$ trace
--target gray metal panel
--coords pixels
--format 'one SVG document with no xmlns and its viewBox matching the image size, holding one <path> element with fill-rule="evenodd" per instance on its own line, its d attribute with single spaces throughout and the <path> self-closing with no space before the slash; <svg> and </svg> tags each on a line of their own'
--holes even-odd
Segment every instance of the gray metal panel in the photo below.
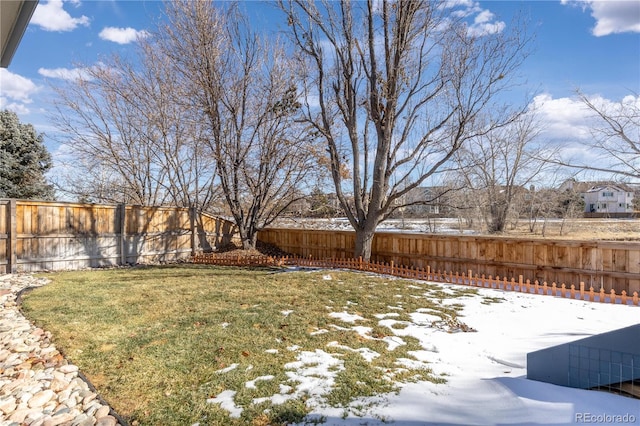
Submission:
<svg viewBox="0 0 640 426">
<path fill-rule="evenodd" d="M 559 385 L 586 389 L 640 379 L 640 323 L 632 326 L 593 336 L 527 354 L 527 378 Z"/>
</svg>

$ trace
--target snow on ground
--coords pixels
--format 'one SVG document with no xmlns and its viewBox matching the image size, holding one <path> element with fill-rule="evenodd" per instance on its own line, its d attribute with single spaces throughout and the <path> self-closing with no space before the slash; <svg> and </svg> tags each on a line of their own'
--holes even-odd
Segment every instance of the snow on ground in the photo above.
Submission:
<svg viewBox="0 0 640 426">
<path fill-rule="evenodd" d="M 589 423 L 611 424 L 615 422 L 640 425 L 640 400 L 607 393 L 562 387 L 526 379 L 526 355 L 530 352 L 635 324 L 640 322 L 640 307 L 594 303 L 486 289 L 479 289 L 480 295 L 506 299 L 500 303 L 482 304 L 483 298 L 475 296 L 455 300 L 465 305 L 460 320 L 478 332 L 450 333 L 429 326 L 429 319 L 419 313 L 413 315 L 414 322 L 405 328 L 392 330 L 399 336 L 413 336 L 419 339 L 424 349 L 414 354 L 420 361 L 426 361 L 435 374 L 443 374 L 447 381 L 444 385 L 425 382 L 404 385 L 398 395 L 392 394 L 357 401 L 351 405 L 359 408 L 359 416 L 343 417 L 343 409 L 327 408 L 316 408 L 309 419 L 324 417 L 327 425 L 380 425 L 390 422 L 398 426 L 437 425 L 561 425 Z M 393 312 L 380 313 L 380 322 L 386 325 L 393 324 Z"/>
<path fill-rule="evenodd" d="M 453 218 L 421 219 L 412 218 L 410 219 L 388 219 L 377 227 L 377 232 L 396 232 L 453 233 L 474 234 L 476 231 L 465 229 L 457 219 Z M 337 217 L 339 218 L 317 219 L 310 218 L 296 219 L 280 219 L 273 227 L 320 229 L 327 229 L 339 231 L 352 231 L 353 228 L 346 217 Z"/>
<path fill-rule="evenodd" d="M 476 332 L 449 332 L 450 328 L 437 326 L 439 318 L 426 309 L 409 312 L 410 322 L 397 320 L 403 306 L 388 306 L 388 311 L 375 314 L 378 324 L 389 328 L 396 336 L 385 336 L 390 351 L 403 344 L 406 337 L 411 335 L 420 341 L 422 349 L 411 353 L 415 359 L 399 359 L 400 363 L 414 368 L 424 366 L 432 369 L 434 374 L 448 380 L 443 384 L 421 382 L 402 385 L 398 393 L 360 399 L 352 403 L 349 410 L 326 406 L 324 396 L 332 389 L 336 374 L 344 368 L 341 360 L 319 348 L 314 352 L 306 352 L 295 346 L 287 349 L 297 352 L 297 361 L 285 365 L 290 384 L 280 384 L 281 392 L 270 397 L 257 399 L 254 403 L 269 400 L 276 405 L 302 395 L 307 395 L 307 405 L 313 409 L 305 424 L 348 425 L 381 425 L 390 423 L 398 426 L 439 425 L 511 425 L 640 424 L 640 400 L 608 393 L 563 387 L 526 379 L 527 353 L 593 335 L 629 326 L 640 322 L 640 307 L 605 304 L 487 289 L 478 289 L 479 294 L 456 298 L 454 302 L 465 305 L 458 320 Z M 242 410 L 233 403 L 234 392 L 229 391 L 209 400 L 230 411 L 232 417 L 238 417 Z M 359 353 L 368 361 L 375 359 L 380 354 L 361 348 L 349 348 L 332 341 L 328 346 L 339 346 Z M 343 312 L 329 312 L 328 316 L 352 324 L 362 318 Z M 331 324 L 332 327 L 356 332 L 366 339 L 371 328 L 355 324 L 348 328 Z M 245 385 L 252 388 L 258 380 L 271 380 L 273 376 L 262 376 Z M 223 373 L 237 367 L 233 365 L 218 372 Z M 446 284 L 437 284 L 444 289 L 450 289 Z M 402 322 L 402 327 L 392 327 L 397 322 Z M 327 332 L 323 329 L 311 333 Z"/>
</svg>

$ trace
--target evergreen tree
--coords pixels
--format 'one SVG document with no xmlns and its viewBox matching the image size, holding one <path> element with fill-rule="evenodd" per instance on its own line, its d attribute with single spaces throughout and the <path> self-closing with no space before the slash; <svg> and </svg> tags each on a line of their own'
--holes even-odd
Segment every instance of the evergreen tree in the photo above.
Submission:
<svg viewBox="0 0 640 426">
<path fill-rule="evenodd" d="M 52 165 L 51 157 L 44 144 L 42 134 L 37 134 L 34 127 L 30 124 L 21 124 L 18 117 L 13 111 L 3 110 L 0 113 L 0 198 L 41 199 L 53 199 L 54 193 L 53 186 L 47 183 L 44 174 Z"/>
</svg>

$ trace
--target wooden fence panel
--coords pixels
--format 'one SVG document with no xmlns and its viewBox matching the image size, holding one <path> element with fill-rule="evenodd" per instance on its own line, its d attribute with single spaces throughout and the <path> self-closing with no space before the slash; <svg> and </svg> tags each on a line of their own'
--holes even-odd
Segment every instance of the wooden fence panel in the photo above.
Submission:
<svg viewBox="0 0 640 426">
<path fill-rule="evenodd" d="M 0 273 L 71 269 L 185 259 L 198 252 L 207 252 L 233 239 L 234 227 L 230 222 L 188 209 L 181 208 L 104 205 L 18 200 L 0 200 Z"/>
<path fill-rule="evenodd" d="M 481 275 L 516 277 L 523 276 L 524 280 L 553 283 L 557 283 L 558 289 L 564 283 L 568 290 L 572 284 L 577 288 L 580 282 L 599 291 L 602 286 L 607 292 L 613 289 L 619 295 L 623 290 L 629 295 L 640 290 L 640 242 L 581 241 L 563 240 L 529 240 L 518 238 L 396 233 L 382 232 L 375 235 L 372 248 L 372 261 L 391 263 L 421 269 L 430 267 L 432 271 L 452 271 L 462 273 L 472 270 Z M 347 231 L 284 229 L 267 229 L 259 233 L 259 240 L 276 245 L 287 252 L 304 257 L 323 258 L 348 258 L 353 256 L 355 233 Z M 324 240 L 322 235 L 335 235 L 340 236 Z M 324 241 L 327 245 L 323 247 L 318 246 L 318 241 Z"/>
</svg>

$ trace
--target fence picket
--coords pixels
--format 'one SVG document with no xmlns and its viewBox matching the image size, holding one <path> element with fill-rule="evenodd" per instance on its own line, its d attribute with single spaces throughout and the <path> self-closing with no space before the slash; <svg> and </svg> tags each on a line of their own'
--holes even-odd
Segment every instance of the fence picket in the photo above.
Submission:
<svg viewBox="0 0 640 426">
<path fill-rule="evenodd" d="M 487 277 L 483 274 L 474 276 L 471 270 L 466 273 L 439 271 L 430 276 L 428 267 L 424 269 L 382 262 L 368 262 L 361 259 L 314 259 L 310 257 L 299 257 L 291 256 L 279 257 L 252 255 L 243 257 L 239 255 L 231 257 L 210 253 L 197 255 L 192 258 L 194 264 L 207 264 L 229 266 L 233 265 L 254 266 L 279 266 L 290 265 L 339 269 L 342 268 L 397 276 L 407 278 L 449 283 L 455 285 L 464 285 L 474 287 L 490 288 L 506 291 L 515 291 L 534 294 L 539 295 L 550 295 L 555 297 L 585 300 L 587 294 L 589 302 L 594 302 L 596 294 L 592 286 L 586 294 L 584 282 L 580 283 L 579 293 L 574 285 L 567 286 L 564 282 L 560 286 L 554 281 L 550 287 L 546 281 L 541 285 L 537 279 L 532 285 L 529 279 L 525 281 L 522 276 L 518 276 L 518 282 L 513 276 L 510 280 L 505 276 Z M 608 293 L 610 298 L 609 303 L 618 304 L 618 296 L 613 288 L 606 294 L 602 287 L 598 293 L 598 302 L 604 303 Z M 620 297 L 620 304 L 639 306 L 638 292 L 634 292 L 630 301 L 626 291 L 622 291 Z"/>
</svg>

